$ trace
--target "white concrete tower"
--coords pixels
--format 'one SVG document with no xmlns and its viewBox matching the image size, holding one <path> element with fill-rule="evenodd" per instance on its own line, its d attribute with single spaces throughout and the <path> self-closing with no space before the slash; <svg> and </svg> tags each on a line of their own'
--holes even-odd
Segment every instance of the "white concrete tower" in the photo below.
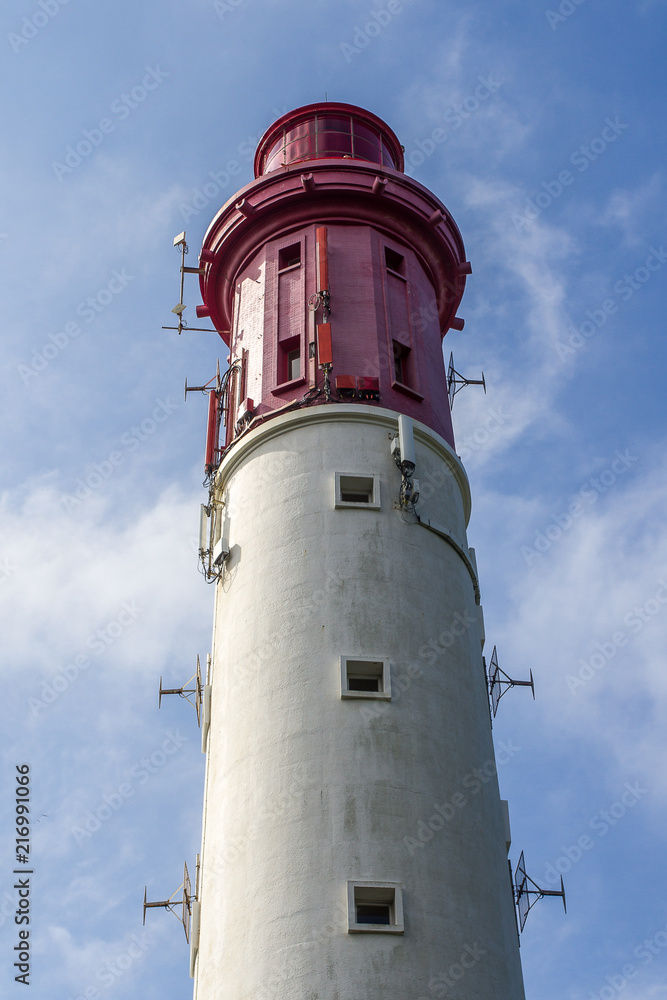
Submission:
<svg viewBox="0 0 667 1000">
<path fill-rule="evenodd" d="M 204 727 L 207 762 L 200 886 L 191 946 L 196 1000 L 520 1000 L 524 997 L 507 852 L 508 824 L 497 786 L 482 650 L 484 638 L 475 560 L 465 537 L 471 502 L 466 474 L 454 450 L 441 340 L 449 328 L 463 326 L 455 315 L 469 269 L 457 225 L 440 200 L 404 173 L 401 147 L 388 125 L 359 107 L 329 103 L 291 111 L 268 130 L 256 151 L 255 178 L 221 209 L 207 231 L 200 259 L 203 307 L 230 348 L 231 370 L 220 392 L 211 395 L 209 448 L 211 567 L 218 574 L 210 683 L 210 724 Z M 225 429 L 220 445 L 215 416 L 222 411 Z M 422 486 L 416 508 L 413 474 Z"/>
</svg>

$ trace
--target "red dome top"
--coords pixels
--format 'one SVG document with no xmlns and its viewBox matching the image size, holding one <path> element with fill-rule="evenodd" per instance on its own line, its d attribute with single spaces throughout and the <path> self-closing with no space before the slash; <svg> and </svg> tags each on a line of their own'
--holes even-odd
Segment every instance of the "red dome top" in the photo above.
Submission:
<svg viewBox="0 0 667 1000">
<path fill-rule="evenodd" d="M 286 114 L 271 125 L 259 142 L 254 161 L 255 177 L 260 176 L 281 167 L 314 159 L 350 159 L 366 161 L 403 171 L 404 161 L 402 148 L 395 134 L 384 121 L 365 109 L 348 104 L 325 102 L 301 107 Z"/>
</svg>

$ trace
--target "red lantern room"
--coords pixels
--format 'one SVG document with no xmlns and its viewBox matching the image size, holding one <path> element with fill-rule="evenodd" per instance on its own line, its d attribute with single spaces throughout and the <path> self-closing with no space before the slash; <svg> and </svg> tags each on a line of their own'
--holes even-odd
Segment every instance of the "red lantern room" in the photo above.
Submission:
<svg viewBox="0 0 667 1000">
<path fill-rule="evenodd" d="M 255 178 L 222 207 L 206 232 L 200 259 L 202 299 L 197 315 L 210 317 L 229 349 L 235 369 L 227 396 L 226 447 L 251 424 L 287 407 L 356 402 L 402 412 L 434 429 L 454 446 L 441 341 L 449 328 L 461 329 L 464 322 L 455 316 L 470 269 L 458 228 L 447 209 L 430 191 L 403 173 L 403 151 L 394 133 L 382 120 L 361 108 L 337 102 L 304 106 L 281 117 L 264 133 L 255 155 Z"/>
</svg>

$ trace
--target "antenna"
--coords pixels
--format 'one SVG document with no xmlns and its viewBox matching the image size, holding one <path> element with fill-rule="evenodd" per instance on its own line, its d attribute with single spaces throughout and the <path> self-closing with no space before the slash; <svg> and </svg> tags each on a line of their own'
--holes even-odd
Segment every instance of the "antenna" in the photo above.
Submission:
<svg viewBox="0 0 667 1000">
<path fill-rule="evenodd" d="M 202 681 L 200 662 L 199 656 L 197 653 L 196 666 L 196 671 L 182 687 L 174 689 L 164 689 L 162 686 L 162 677 L 160 677 L 159 694 L 159 709 L 161 706 L 162 695 L 178 695 L 188 701 L 195 709 L 197 715 L 198 725 L 201 725 Z M 194 687 L 190 688 L 186 686 L 194 681 Z M 194 701 L 190 698 L 194 694 Z"/>
<path fill-rule="evenodd" d="M 219 362 L 218 358 L 216 368 L 216 373 L 208 382 L 203 385 L 195 386 L 189 386 L 186 376 L 185 383 L 184 398 L 187 402 L 187 394 L 190 392 L 201 392 L 204 394 L 214 391 L 219 393 L 221 386 L 221 380 Z M 211 385 L 215 382 L 214 386 Z"/>
<path fill-rule="evenodd" d="M 546 896 L 558 896 L 562 898 L 565 913 L 567 913 L 563 879 L 561 874 L 561 890 L 546 890 L 539 887 L 535 881 L 527 875 L 525 868 L 524 854 L 522 850 L 514 877 L 515 901 L 519 916 L 520 931 L 523 931 L 529 911 L 538 900 Z M 536 898 L 531 900 L 531 895 Z"/>
<path fill-rule="evenodd" d="M 483 372 L 480 380 L 469 379 L 459 373 L 455 368 L 453 360 L 453 352 L 450 356 L 447 375 L 448 393 L 450 405 L 450 409 L 453 409 L 455 395 L 466 385 L 482 385 L 486 395 L 486 388 L 484 374 Z"/>
<path fill-rule="evenodd" d="M 532 669 L 530 671 L 530 680 L 526 681 L 515 680 L 511 678 L 499 667 L 496 646 L 494 646 L 490 662 L 490 674 L 488 682 L 489 688 L 489 692 L 493 713 L 495 719 L 499 702 L 502 696 L 511 688 L 517 686 L 526 686 L 531 688 L 534 701 L 535 699 L 534 685 Z"/>
<path fill-rule="evenodd" d="M 185 256 L 189 251 L 186 241 L 186 233 L 183 231 L 173 239 L 173 246 L 180 249 L 181 258 L 180 277 L 180 288 L 179 301 L 175 307 L 171 310 L 178 318 L 178 326 L 163 326 L 162 329 L 167 330 L 178 330 L 179 337 L 184 329 L 197 332 L 220 332 L 213 328 L 196 328 L 188 327 L 187 323 L 183 318 L 183 312 L 187 308 L 183 301 L 184 295 L 184 277 L 186 273 L 197 274 L 201 275 L 205 273 L 205 267 L 185 267 Z M 222 331 L 228 334 L 231 331 Z"/>
<path fill-rule="evenodd" d="M 399 500 L 399 507 L 405 510 L 413 510 L 419 499 L 419 483 L 413 476 L 416 465 L 413 422 L 411 418 L 401 413 L 398 418 L 398 434 L 390 435 L 391 453 L 401 473 L 402 477 Z"/>
<path fill-rule="evenodd" d="M 198 899 L 197 894 L 199 883 L 199 855 L 197 855 L 196 892 L 192 895 L 190 878 L 186 862 L 184 865 L 184 874 L 183 881 L 167 900 L 161 901 L 147 901 L 147 886 L 145 887 L 143 905 L 143 925 L 145 926 L 147 908 L 161 907 L 173 913 L 182 924 L 184 929 L 186 940 L 189 944 L 190 919 L 192 912 L 192 902 Z M 182 897 L 177 899 L 173 898 L 182 890 Z M 175 909 L 181 906 L 181 915 L 179 916 Z"/>
<path fill-rule="evenodd" d="M 482 665 L 484 676 L 484 681 L 486 689 L 489 690 L 489 678 L 487 666 L 486 662 L 486 658 L 482 655 Z M 491 727 L 493 727 L 493 723 L 491 711 L 491 702 L 488 703 L 489 717 Z"/>
</svg>

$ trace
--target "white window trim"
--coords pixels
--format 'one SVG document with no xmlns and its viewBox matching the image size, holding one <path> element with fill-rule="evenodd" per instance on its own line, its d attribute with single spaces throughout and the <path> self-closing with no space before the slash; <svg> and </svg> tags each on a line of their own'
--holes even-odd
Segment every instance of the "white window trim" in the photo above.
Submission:
<svg viewBox="0 0 667 1000">
<path fill-rule="evenodd" d="M 341 655 L 340 659 L 341 681 L 341 699 L 368 699 L 391 700 L 391 664 L 389 658 L 381 657 L 350 655 Z M 348 663 L 351 661 L 357 662 L 382 663 L 382 691 L 354 691 L 348 690 Z"/>
<path fill-rule="evenodd" d="M 199 949 L 200 929 L 200 913 L 201 905 L 199 901 L 195 900 L 192 905 L 192 913 L 190 931 L 190 978 L 194 978 Z"/>
<path fill-rule="evenodd" d="M 375 474 L 360 472 L 335 472 L 335 508 L 380 509 L 380 476 Z M 345 501 L 341 499 L 341 478 L 372 479 L 373 483 L 372 495 L 369 502 Z"/>
<path fill-rule="evenodd" d="M 383 933 L 404 934 L 404 921 L 402 891 L 402 883 L 398 882 L 355 880 L 348 880 L 347 887 L 348 915 L 348 933 Z M 394 894 L 393 901 L 393 923 L 387 925 L 383 924 L 360 924 L 356 922 L 355 888 L 386 890 L 393 890 Z"/>
</svg>

